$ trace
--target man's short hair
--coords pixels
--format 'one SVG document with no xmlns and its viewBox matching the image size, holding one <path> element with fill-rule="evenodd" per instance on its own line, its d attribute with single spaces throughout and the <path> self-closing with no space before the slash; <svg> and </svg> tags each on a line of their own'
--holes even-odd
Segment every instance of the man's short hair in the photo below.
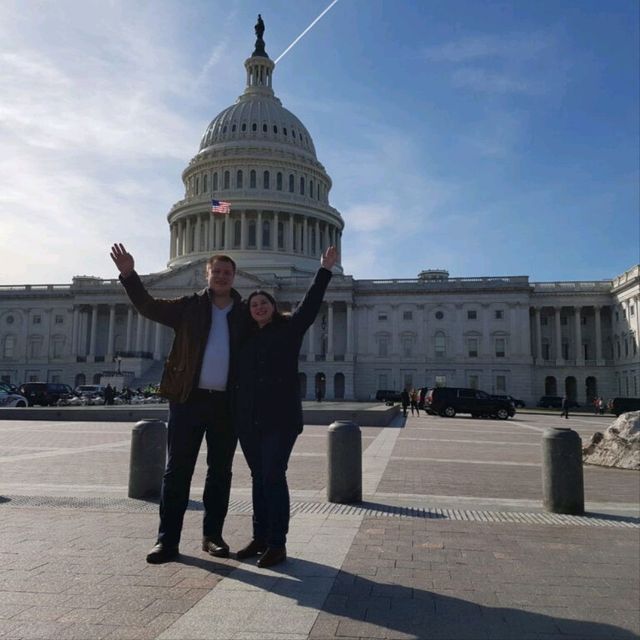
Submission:
<svg viewBox="0 0 640 640">
<path fill-rule="evenodd" d="M 229 256 L 225 254 L 215 254 L 208 259 L 206 264 L 206 268 L 212 267 L 215 261 L 221 261 L 230 263 L 232 266 L 235 275 L 236 269 L 236 264 L 234 260 Z"/>
</svg>

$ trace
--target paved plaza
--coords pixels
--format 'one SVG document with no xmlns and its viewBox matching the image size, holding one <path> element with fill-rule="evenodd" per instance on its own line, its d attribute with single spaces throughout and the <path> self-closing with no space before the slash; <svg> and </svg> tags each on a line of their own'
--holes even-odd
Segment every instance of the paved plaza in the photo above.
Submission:
<svg viewBox="0 0 640 640">
<path fill-rule="evenodd" d="M 178 561 L 156 566 L 145 563 L 145 554 L 154 542 L 158 521 L 157 504 L 126 498 L 132 423 L 0 420 L 0 640 L 35 639 L 276 639 L 337 638 L 562 640 L 637 638 L 640 631 L 640 473 L 585 466 L 586 517 L 556 516 L 541 509 L 541 435 L 547 426 L 572 426 L 585 441 L 611 423 L 613 417 L 573 416 L 567 421 L 556 415 L 520 413 L 512 420 L 424 417 L 397 418 L 390 427 L 362 427 L 364 502 L 355 506 L 326 503 L 326 426 L 308 426 L 296 444 L 289 471 L 293 515 L 288 545 L 289 561 L 271 570 L 258 570 L 254 563 L 215 559 L 201 552 L 201 496 L 205 468 L 204 451 L 198 463 Z M 224 533 L 233 550 L 245 544 L 251 533 L 250 476 L 239 449 L 234 466 L 232 502 Z"/>
</svg>

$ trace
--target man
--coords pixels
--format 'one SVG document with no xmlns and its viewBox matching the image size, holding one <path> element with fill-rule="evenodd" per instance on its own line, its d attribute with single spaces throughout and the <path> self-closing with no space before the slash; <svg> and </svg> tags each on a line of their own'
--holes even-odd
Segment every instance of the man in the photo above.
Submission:
<svg viewBox="0 0 640 640">
<path fill-rule="evenodd" d="M 134 260 L 122 244 L 113 244 L 110 255 L 120 273 L 120 279 L 132 303 L 141 315 L 172 328 L 174 332 L 173 344 L 166 362 L 160 386 L 160 394 L 169 399 L 168 454 L 161 492 L 159 531 L 156 544 L 147 555 L 147 562 L 157 564 L 177 558 L 184 515 L 188 504 L 191 480 L 203 436 L 207 443 L 207 472 L 204 489 L 203 550 L 217 557 L 229 557 L 229 548 L 221 535 L 228 508 L 233 460 L 237 439 L 231 422 L 229 404 L 226 391 L 233 377 L 231 366 L 246 323 L 240 296 L 232 287 L 236 269 L 235 262 L 228 256 L 219 254 L 211 257 L 206 266 L 207 288 L 192 295 L 174 299 L 155 299 L 147 292 L 134 268 Z"/>
<path fill-rule="evenodd" d="M 561 417 L 565 417 L 567 420 L 569 417 L 569 406 L 570 402 L 568 397 L 565 395 L 562 400 L 562 408 Z"/>
</svg>

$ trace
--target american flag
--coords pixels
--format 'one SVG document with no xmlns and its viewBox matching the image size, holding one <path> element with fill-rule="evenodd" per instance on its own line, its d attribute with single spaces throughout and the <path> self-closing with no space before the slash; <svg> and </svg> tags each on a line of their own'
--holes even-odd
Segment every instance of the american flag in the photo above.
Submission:
<svg viewBox="0 0 640 640">
<path fill-rule="evenodd" d="M 229 214 L 230 212 L 230 203 L 226 201 L 221 201 L 212 199 L 211 203 L 212 207 L 211 209 L 212 213 L 216 213 Z"/>
</svg>

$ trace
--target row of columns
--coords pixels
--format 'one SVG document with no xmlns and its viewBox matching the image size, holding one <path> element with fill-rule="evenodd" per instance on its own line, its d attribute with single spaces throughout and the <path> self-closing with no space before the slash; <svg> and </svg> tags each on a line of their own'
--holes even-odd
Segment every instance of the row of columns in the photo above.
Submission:
<svg viewBox="0 0 640 640">
<path fill-rule="evenodd" d="M 326 361 L 333 361 L 335 357 L 334 348 L 334 333 L 335 329 L 334 314 L 334 306 L 336 303 L 330 301 L 326 303 L 327 320 L 326 333 L 327 338 Z M 348 360 L 353 358 L 353 322 L 352 318 L 353 310 L 353 304 L 347 301 L 346 306 L 346 340 L 345 357 Z M 307 334 L 307 361 L 314 361 L 316 354 L 316 326 L 319 321 L 318 319 L 309 328 Z"/>
<path fill-rule="evenodd" d="M 258 212 L 250 218 L 255 221 L 255 248 L 259 250 L 268 249 L 299 253 L 312 256 L 319 256 L 321 252 L 320 247 L 325 248 L 330 245 L 336 245 L 340 254 L 341 247 L 341 233 L 337 227 L 319 219 L 296 214 L 275 212 L 264 217 L 262 212 Z M 229 214 L 224 217 L 215 216 L 211 213 L 185 217 L 173 222 L 171 226 L 170 255 L 172 259 L 200 251 L 231 250 L 235 249 L 244 250 L 249 248 L 249 215 L 243 210 L 239 215 Z M 270 241 L 268 247 L 263 246 L 263 221 L 270 222 Z M 239 244 L 235 242 L 234 223 L 239 220 L 241 225 Z M 282 221 L 284 228 L 283 247 L 278 246 L 279 225 Z M 312 232 L 315 237 L 315 249 L 311 252 L 312 242 Z"/>
</svg>

